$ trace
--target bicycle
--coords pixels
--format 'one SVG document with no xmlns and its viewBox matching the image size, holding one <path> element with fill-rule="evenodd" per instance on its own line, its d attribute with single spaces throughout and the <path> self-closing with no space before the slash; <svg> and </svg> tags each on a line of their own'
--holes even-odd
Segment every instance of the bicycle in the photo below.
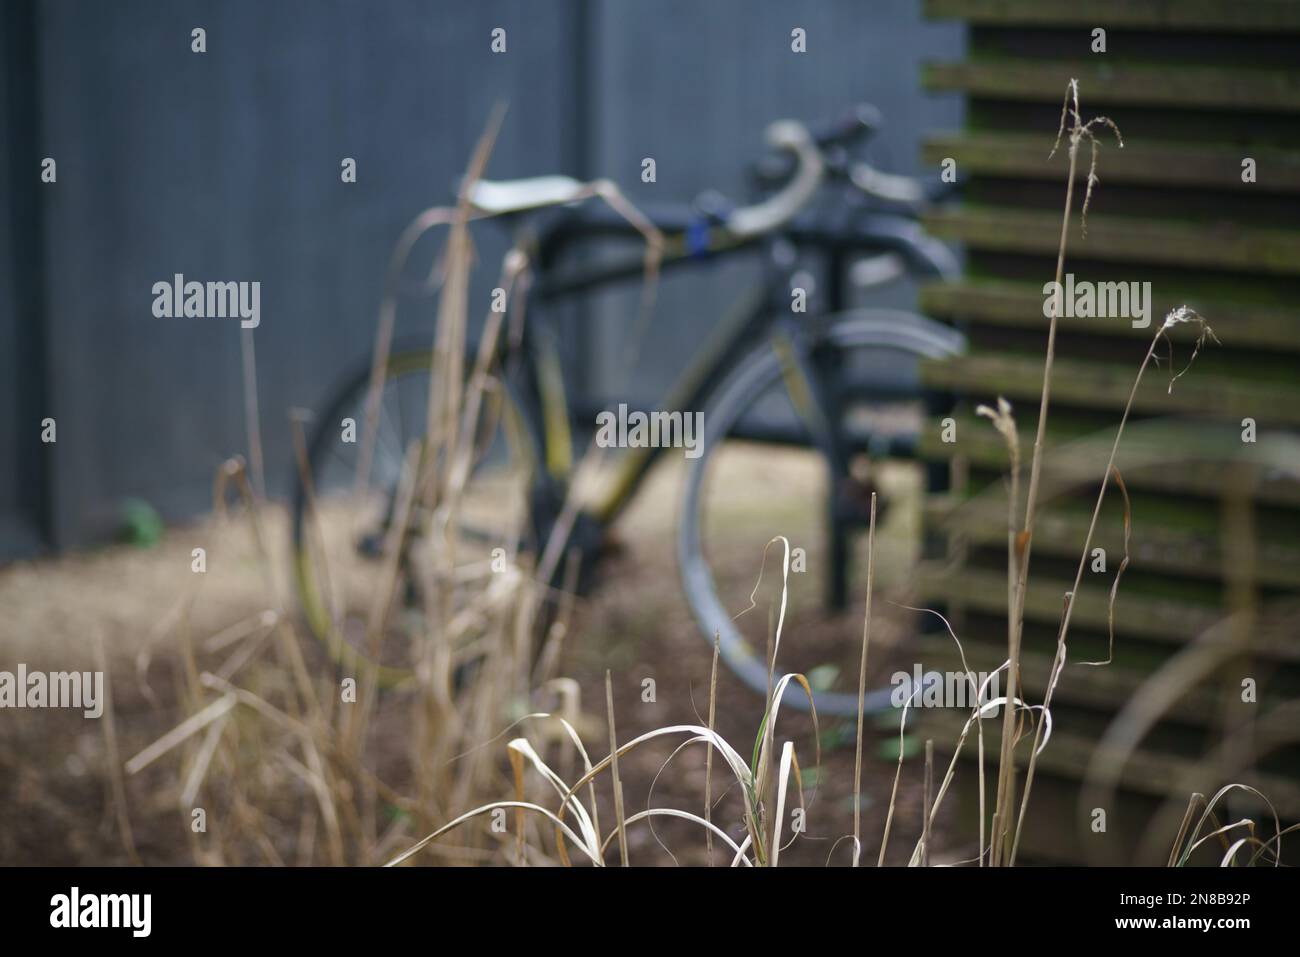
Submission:
<svg viewBox="0 0 1300 957">
<path fill-rule="evenodd" d="M 702 454 L 689 462 L 679 524 L 677 554 L 685 593 L 703 635 L 718 640 L 722 660 L 754 690 L 767 691 L 767 664 L 746 642 L 721 596 L 706 542 L 709 473 L 731 441 L 770 443 L 814 449 L 827 475 L 827 499 L 821 507 L 827 541 L 823 601 L 832 613 L 847 605 L 852 538 L 866 527 L 874 461 L 915 458 L 917 417 L 899 424 L 898 408 L 923 403 L 927 415 L 944 410 L 953 400 L 921 389 L 915 362 L 957 354 L 965 347 L 960 332 L 921 316 L 898 310 L 849 308 L 849 265 L 864 255 L 877 284 L 902 274 L 950 278 L 958 268 L 947 248 L 924 233 L 915 217 L 932 196 L 919 182 L 879 171 L 850 153 L 879 127 L 875 108 L 864 106 L 814 134 L 789 120 L 768 127 L 770 152 L 750 168 L 760 200 L 732 210 L 713 196 L 693 205 L 643 211 L 663 239 L 662 274 L 758 253 L 764 278 L 741 298 L 657 404 L 659 410 L 703 410 Z M 643 230 L 611 209 L 563 205 L 591 196 L 591 190 L 564 176 L 505 182 L 477 181 L 468 196 L 477 214 L 498 217 L 515 230 L 515 248 L 526 251 L 537 272 L 524 315 L 492 356 L 490 431 L 478 463 L 500 461 L 503 440 L 522 460 L 527 539 L 518 546 L 539 555 L 548 542 L 577 561 L 583 579 L 597 562 L 608 531 L 632 501 L 664 447 L 629 449 L 596 504 L 565 517 L 566 492 L 573 477 L 574 424 L 593 421 L 592 411 L 571 405 L 548 311 L 581 295 L 642 278 L 645 263 L 639 255 L 565 265 L 584 245 L 640 238 Z M 400 394 L 404 386 L 427 395 L 431 351 L 424 345 L 394 348 L 388 360 L 376 455 L 377 524 L 351 545 L 362 561 L 378 562 L 391 524 L 411 402 Z M 330 457 L 341 457 L 338 422 L 363 401 L 374 371 L 368 366 L 348 378 L 317 423 L 306 453 L 315 490 L 325 488 Z M 297 470 L 292 524 L 299 594 L 307 622 L 317 637 L 338 636 L 340 611 L 326 609 L 305 542 L 304 521 L 309 495 Z M 811 312 L 792 313 L 792 290 L 810 284 L 801 256 L 820 257 L 828 283 Z M 846 716 L 857 712 L 857 694 L 817 692 L 817 710 Z M 889 708 L 889 687 L 867 695 L 868 713 Z M 494 505 L 507 500 L 503 490 L 466 522 L 491 519 Z M 829 188 L 842 202 L 827 213 L 813 209 Z M 500 532 L 478 528 L 480 542 L 501 545 Z M 389 388 L 397 394 L 395 412 L 388 414 Z M 563 516 L 568 521 L 562 537 L 553 535 Z M 548 585 L 560 582 L 558 569 L 546 577 Z M 409 290 L 428 293 L 428 280 Z M 932 470 L 931 488 L 945 480 Z M 416 412 L 413 435 L 423 434 Z M 358 589 L 369 594 L 364 574 Z"/>
</svg>

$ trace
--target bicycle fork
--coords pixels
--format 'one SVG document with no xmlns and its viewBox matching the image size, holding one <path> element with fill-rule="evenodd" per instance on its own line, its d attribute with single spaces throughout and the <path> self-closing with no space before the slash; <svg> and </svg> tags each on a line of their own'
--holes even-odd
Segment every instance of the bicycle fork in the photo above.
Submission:
<svg viewBox="0 0 1300 957">
<path fill-rule="evenodd" d="M 827 464 L 828 491 L 825 518 L 826 524 L 828 573 L 825 577 L 824 603 L 829 611 L 840 612 L 847 606 L 851 537 L 851 526 L 862 524 L 869 512 L 864 510 L 861 492 L 849 471 L 850 452 L 835 425 L 839 418 L 838 397 L 827 385 L 822 364 L 827 357 L 819 356 L 816 347 L 805 330 L 791 322 L 783 321 L 778 326 L 772 341 L 781 363 L 783 379 L 794 408 L 808 429 L 814 446 L 823 456 Z M 865 507 L 869 511 L 869 498 Z"/>
</svg>

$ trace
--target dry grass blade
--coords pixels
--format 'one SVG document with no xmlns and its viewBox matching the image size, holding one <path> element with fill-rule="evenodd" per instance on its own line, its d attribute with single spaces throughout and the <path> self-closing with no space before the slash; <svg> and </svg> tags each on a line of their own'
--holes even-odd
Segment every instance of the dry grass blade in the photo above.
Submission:
<svg viewBox="0 0 1300 957">
<path fill-rule="evenodd" d="M 647 792 L 647 804 L 651 801 L 660 778 L 677 757 L 693 744 L 706 743 L 702 738 L 691 738 L 677 746 L 656 772 Z M 669 857 L 675 866 L 680 866 L 677 856 L 668 847 L 663 841 L 654 827 L 653 821 L 649 821 L 649 827 L 653 838 L 657 844 Z M 706 831 L 706 853 L 711 851 L 712 844 L 710 832 Z M 706 748 L 706 754 L 711 754 L 711 749 Z"/>
<path fill-rule="evenodd" d="M 689 734 L 707 743 L 720 754 L 736 779 L 751 806 L 754 799 L 754 779 L 751 770 L 737 751 L 714 731 L 699 725 L 671 725 L 649 731 L 618 747 L 616 754 L 622 756 L 651 741 L 670 735 Z M 558 813 L 562 819 L 568 806 L 568 801 L 578 790 L 590 784 L 598 774 L 612 765 L 614 755 L 612 754 L 595 764 L 577 781 L 571 785 Z"/>
<path fill-rule="evenodd" d="M 102 633 L 97 630 L 93 633 L 97 668 L 104 677 L 102 723 L 106 754 L 109 770 L 109 784 L 121 839 L 127 855 L 136 866 L 141 864 L 136 847 L 130 819 L 119 753 L 114 706 Z"/>
<path fill-rule="evenodd" d="M 1010 624 L 1008 685 L 1007 696 L 1014 699 L 1017 691 L 1027 583 L 1048 419 L 1060 304 L 1060 296 L 1050 298 L 1051 306 L 1042 390 L 1025 505 L 1023 529 L 1017 537 L 1018 554 Z M 1114 124 L 1104 118 L 1084 123 L 1079 110 L 1078 81 L 1071 78 L 1066 94 L 1056 141 L 1058 146 L 1069 125 L 1068 168 L 1065 201 L 1055 271 L 1055 281 L 1059 289 L 1063 278 L 1069 226 L 1073 205 L 1079 146 L 1084 139 L 1093 140 L 1091 129 L 1095 123 L 1102 123 L 1114 129 Z M 1008 709 L 1004 718 L 995 806 L 997 825 L 992 836 L 992 863 L 1014 863 L 1015 841 L 1011 828 L 1012 806 L 1014 802 L 1014 763 L 1012 759 L 1012 709 Z M 1085 207 L 1095 181 L 1095 147 L 1094 167 L 1090 169 Z M 1026 778 L 1026 791 L 1032 774 L 1032 760 Z"/>
<path fill-rule="evenodd" d="M 524 777 L 524 756 L 521 750 L 512 746 L 507 751 L 511 767 L 515 790 L 515 800 L 522 805 L 525 801 L 526 795 Z M 525 862 L 525 851 L 524 847 L 525 833 L 525 825 L 524 810 L 519 806 L 516 810 L 516 853 L 518 866 L 523 866 Z"/>
<path fill-rule="evenodd" d="M 907 715 L 913 701 L 919 697 L 922 689 L 917 686 L 905 701 L 900 714 L 898 744 L 898 755 L 888 808 L 879 852 L 877 866 L 883 868 L 897 802 L 897 796 L 905 754 L 905 734 Z"/>
<path fill-rule="evenodd" d="M 1254 822 L 1248 818 L 1235 824 L 1221 827 L 1201 838 L 1200 832 L 1212 815 L 1214 809 L 1225 796 L 1234 791 L 1243 791 L 1260 799 L 1268 808 L 1273 818 L 1275 829 L 1275 840 L 1279 840 L 1283 830 L 1277 810 L 1269 799 L 1256 788 L 1240 783 L 1233 783 L 1224 786 L 1210 798 L 1189 837 L 1187 845 L 1179 857 L 1176 866 L 1182 866 L 1186 864 L 1189 857 L 1200 844 L 1212 837 L 1220 835 L 1232 827 L 1249 826 L 1253 832 Z M 1275 860 L 1275 866 L 1280 866 L 1280 854 Z"/>
<path fill-rule="evenodd" d="M 304 779 L 309 785 L 319 805 L 326 825 L 332 859 L 337 866 L 343 864 L 345 858 L 340 820 L 334 792 L 330 785 L 329 777 L 316 736 L 310 727 L 273 706 L 263 698 L 242 688 L 238 688 L 216 675 L 205 673 L 201 676 L 204 686 L 227 695 L 234 695 L 238 702 L 245 704 L 294 735 L 300 743 L 306 762 Z"/>
<path fill-rule="evenodd" d="M 1167 866 L 1173 867 L 1180 856 L 1193 818 L 1199 806 L 1203 808 L 1206 803 L 1204 795 L 1199 792 L 1194 792 L 1190 798 L 1168 859 Z"/>
<path fill-rule="evenodd" d="M 1184 306 L 1171 311 L 1156 332 L 1135 377 L 1117 429 L 1092 513 L 1072 588 L 1066 597 L 1065 607 L 1058 633 L 1057 647 L 1044 699 L 1044 710 L 1049 709 L 1058 682 L 1066 661 L 1066 641 L 1076 596 L 1080 589 L 1108 484 L 1107 478 L 1114 472 L 1117 454 L 1143 375 L 1153 359 L 1157 344 L 1174 326 L 1185 323 L 1199 323 L 1201 331 L 1198 340 L 1198 350 L 1207 338 L 1214 338 L 1213 333 L 1203 318 Z M 1038 726 L 1026 770 L 1025 783 L 1008 863 L 1013 865 L 1031 793 L 1042 725 Z"/>
<path fill-rule="evenodd" d="M 187 719 L 127 761 L 125 767 L 128 774 L 134 775 L 160 757 L 230 711 L 237 702 L 235 694 L 226 694 Z"/>
<path fill-rule="evenodd" d="M 618 764 L 618 753 L 613 700 L 611 672 L 607 669 L 605 677 L 605 684 L 610 746 L 610 761 L 616 821 L 615 830 L 618 836 L 621 865 L 627 867 L 629 862 L 626 837 L 622 787 Z"/>
<path fill-rule="evenodd" d="M 1006 444 L 1009 461 L 1009 481 L 1007 531 L 1007 603 L 1008 647 L 1009 653 L 1008 668 L 1019 665 L 1013 650 L 1018 647 L 1019 623 L 1016 612 L 1020 552 L 1027 546 L 1027 536 L 1022 539 L 1018 526 L 1019 488 L 1021 464 L 1019 434 L 1010 403 L 999 395 L 996 409 L 981 405 L 976 408 L 977 416 L 989 418 Z M 985 833 L 986 821 L 984 769 L 983 728 L 981 723 L 979 731 L 980 847 L 980 867 L 985 865 Z M 1000 767 L 999 774 L 999 790 L 994 800 L 1000 805 L 1004 782 Z M 1008 687 L 1008 693 L 1014 693 L 1014 687 Z M 993 863 L 991 854 L 987 862 Z M 1062 124 L 1065 115 L 1063 105 Z"/>
<path fill-rule="evenodd" d="M 744 856 L 745 845 L 737 845 L 727 833 L 699 816 L 684 810 L 672 808 L 651 808 L 632 815 L 625 821 L 626 826 L 645 820 L 649 821 L 655 817 L 670 817 L 687 820 L 705 827 L 707 835 L 719 837 L 734 852 L 733 865 L 741 864 L 753 867 L 752 863 Z M 611 831 L 602 844 L 601 849 L 602 857 L 617 835 L 617 831 Z"/>
<path fill-rule="evenodd" d="M 776 808 L 773 820 L 773 840 L 771 849 L 770 866 L 774 867 L 778 866 L 779 856 L 781 845 L 780 841 L 789 779 L 792 766 L 794 762 L 794 747 L 792 742 L 787 741 L 783 744 L 778 775 Z"/>
<path fill-rule="evenodd" d="M 995 710 L 1005 704 L 1005 698 L 989 696 L 990 685 L 996 676 L 1009 667 L 1009 662 L 1005 662 L 993 672 L 985 676 L 984 681 L 976 687 L 974 674 L 967 669 L 967 677 L 975 694 L 976 704 L 964 724 L 953 751 L 947 771 L 929 812 L 931 826 L 955 776 L 957 763 L 973 724 L 977 728 L 980 769 L 979 785 L 982 811 L 985 786 L 983 774 L 983 734 L 982 721 L 986 712 Z M 980 861 L 982 867 L 985 857 L 984 831 L 980 830 Z M 909 863 L 914 866 L 919 860 L 921 846 L 919 840 Z M 1019 698 L 1011 704 L 1027 710 L 1031 707 Z"/>
<path fill-rule="evenodd" d="M 249 457 L 252 467 L 254 488 L 258 499 L 264 501 L 266 492 L 260 424 L 260 417 L 256 378 L 256 362 L 253 329 L 243 328 L 240 335 L 242 376 L 244 393 L 246 428 Z"/>
<path fill-rule="evenodd" d="M 710 674 L 710 682 L 708 716 L 707 726 L 710 731 L 714 731 L 716 712 L 718 667 L 720 650 L 720 635 L 715 632 Z M 712 816 L 712 786 L 713 748 L 706 748 L 706 757 L 704 817 L 707 824 L 711 824 Z M 712 866 L 713 860 L 712 830 L 707 830 L 706 835 L 706 849 L 709 865 Z"/>
<path fill-rule="evenodd" d="M 776 683 L 772 696 L 772 704 L 764 718 L 762 740 L 762 744 L 754 774 L 756 795 L 762 795 L 768 775 L 772 748 L 771 743 L 774 739 L 777 720 L 785 692 L 791 682 L 797 682 L 804 692 L 809 703 L 809 710 L 813 725 L 813 737 L 815 744 L 815 767 L 820 768 L 821 762 L 820 737 L 820 728 L 815 705 L 815 695 L 806 677 L 801 674 L 793 673 L 784 675 Z"/>
<path fill-rule="evenodd" d="M 511 754 L 520 756 L 530 762 L 552 786 L 568 808 L 572 808 L 580 832 L 589 845 L 594 845 L 597 839 L 598 831 L 586 809 L 577 798 L 573 790 L 546 764 L 527 739 L 518 738 L 510 742 L 509 747 Z"/>
<path fill-rule="evenodd" d="M 933 782 L 934 758 L 933 739 L 927 739 L 925 743 L 925 754 L 922 817 L 922 827 L 920 867 L 929 867 L 929 854 L 931 838 L 931 823 L 933 800 Z"/>
<path fill-rule="evenodd" d="M 542 815 L 549 820 L 572 842 L 581 849 L 596 866 L 602 864 L 598 848 L 591 847 L 554 813 L 539 805 L 527 802 L 513 801 L 499 801 L 487 804 L 465 813 L 439 828 L 390 861 L 385 866 L 390 867 L 399 865 L 412 857 L 440 837 L 472 819 L 497 809 L 519 808 L 523 810 Z"/>
<path fill-rule="evenodd" d="M 1254 837 L 1255 822 L 1247 817 L 1243 819 L 1217 828 L 1190 844 L 1186 851 L 1188 857 L 1201 845 L 1215 838 L 1219 838 L 1221 844 L 1231 853 L 1233 849 L 1227 846 L 1227 837 L 1228 832 L 1244 827 L 1251 832 L 1250 839 L 1259 840 Z M 1230 858 L 1225 855 L 1224 862 Z"/>
<path fill-rule="evenodd" d="M 227 722 L 228 714 L 223 714 L 209 725 L 200 749 L 192 764 L 180 797 L 179 804 L 182 810 L 188 812 L 194 805 L 200 788 L 205 778 Z"/>
<path fill-rule="evenodd" d="M 858 867 L 861 850 L 861 776 L 864 724 L 864 705 L 869 644 L 874 573 L 874 550 L 877 510 L 877 495 L 871 492 L 868 537 L 867 580 L 859 679 L 855 753 L 853 806 L 853 837 L 854 843 L 853 866 Z"/>
<path fill-rule="evenodd" d="M 1114 608 L 1120 581 L 1130 562 L 1130 547 L 1132 518 L 1131 503 L 1126 486 L 1118 468 L 1112 467 L 1111 474 L 1122 495 L 1123 501 L 1123 535 L 1124 555 L 1118 568 L 1109 593 L 1108 608 L 1108 619 L 1109 649 L 1107 658 L 1103 661 L 1091 662 L 1080 662 L 1081 665 L 1094 666 L 1108 666 L 1114 659 Z"/>
<path fill-rule="evenodd" d="M 1272 853 L 1275 867 L 1281 864 L 1281 839 L 1284 835 L 1300 830 L 1300 824 L 1294 824 L 1275 833 L 1273 837 L 1260 843 L 1260 849 L 1252 857 L 1251 861 L 1252 865 L 1261 856 L 1266 853 Z M 1270 847 L 1276 842 L 1277 850 L 1271 852 Z"/>
</svg>

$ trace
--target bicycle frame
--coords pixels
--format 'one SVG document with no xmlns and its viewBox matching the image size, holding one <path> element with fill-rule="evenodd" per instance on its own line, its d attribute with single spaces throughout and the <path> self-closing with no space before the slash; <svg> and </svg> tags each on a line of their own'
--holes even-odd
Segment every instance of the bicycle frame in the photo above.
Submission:
<svg viewBox="0 0 1300 957">
<path fill-rule="evenodd" d="M 789 395 L 831 462 L 843 457 L 825 423 L 829 417 L 825 397 L 799 345 L 811 322 L 789 312 L 789 281 L 794 271 L 795 250 L 816 253 L 824 259 L 829 281 L 827 313 L 834 314 L 847 306 L 847 263 L 853 255 L 890 251 L 902 253 L 916 271 L 938 276 L 950 274 L 956 267 L 944 247 L 929 239 L 909 217 L 859 212 L 846 227 L 828 229 L 803 216 L 779 234 L 742 242 L 687 208 L 651 213 L 652 222 L 666 234 L 661 271 L 700 266 L 762 248 L 766 279 L 739 297 L 657 404 L 659 410 L 700 408 L 729 371 L 760 337 L 776 332 L 778 348 L 788 349 Z M 585 211 L 565 216 L 535 239 L 526 234 L 521 244 L 530 247 L 541 277 L 535 295 L 542 307 L 643 277 L 645 267 L 640 257 L 561 271 L 558 264 L 565 254 L 582 243 L 604 238 L 641 238 L 626 221 L 605 211 Z M 565 391 L 560 358 L 548 337 L 531 328 L 537 317 L 525 315 L 520 346 L 541 414 L 534 436 L 549 476 L 564 483 L 571 477 L 574 410 Z M 634 497 L 641 483 L 664 451 L 663 447 L 630 448 L 589 514 L 603 526 L 614 522 Z"/>
</svg>

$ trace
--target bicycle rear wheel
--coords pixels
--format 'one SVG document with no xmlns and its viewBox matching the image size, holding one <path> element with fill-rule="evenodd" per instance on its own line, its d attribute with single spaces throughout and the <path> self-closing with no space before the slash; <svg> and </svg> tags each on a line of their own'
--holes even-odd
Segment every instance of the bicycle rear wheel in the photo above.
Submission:
<svg viewBox="0 0 1300 957">
<path fill-rule="evenodd" d="M 685 592 L 699 627 L 710 643 L 717 634 L 722 659 L 752 689 L 766 695 L 769 674 L 764 652 L 746 639 L 733 615 L 746 607 L 756 576 L 756 561 L 768 541 L 781 534 L 803 552 L 804 571 L 793 568 L 781 659 L 804 673 L 821 666 L 824 685 L 856 686 L 856 642 L 846 642 L 845 634 L 860 634 L 861 604 L 847 600 L 851 612 L 818 606 L 836 591 L 824 579 L 857 563 L 865 572 L 865 535 L 845 535 L 845 527 L 864 532 L 871 490 L 891 506 L 882 526 L 879 507 L 876 563 L 878 588 L 902 580 L 919 553 L 919 514 L 925 483 L 918 468 L 889 470 L 886 461 L 913 443 L 927 411 L 917 368 L 920 359 L 945 357 L 962 351 L 964 340 L 957 331 L 909 312 L 863 309 L 829 318 L 814 347 L 837 370 L 822 385 L 833 404 L 833 428 L 849 457 L 837 475 L 822 452 L 812 446 L 813 435 L 790 394 L 782 356 L 768 343 L 742 361 L 705 407 L 703 452 L 689 464 L 679 524 L 678 557 Z M 857 714 L 857 693 L 825 690 L 816 694 L 817 711 L 839 715 Z M 869 713 L 889 709 L 891 688 L 869 691 L 864 706 Z M 801 631 L 820 636 L 820 648 L 800 649 Z M 793 694 L 789 705 L 806 710 L 806 697 Z M 790 449 L 775 456 L 770 443 Z M 850 615 L 859 625 L 848 630 Z M 833 504 L 837 518 L 828 522 Z"/>
<path fill-rule="evenodd" d="M 392 534 L 402 510 L 402 483 L 413 479 L 420 456 L 430 454 L 425 443 L 431 355 L 427 348 L 396 351 L 390 356 L 378 410 L 369 476 L 360 494 L 356 485 L 370 378 L 369 364 L 350 375 L 314 424 L 307 447 L 310 484 L 295 464 L 291 522 L 295 578 L 300 606 L 308 627 L 339 664 L 350 670 L 367 661 L 377 666 L 380 683 L 390 685 L 409 677 L 424 641 L 436 640 L 419 598 L 435 565 L 445 573 L 448 542 L 430 534 L 432 514 L 413 494 L 404 536 Z M 458 501 L 453 560 L 457 575 L 479 575 L 487 582 L 496 556 L 513 554 L 526 531 L 531 445 L 519 414 L 500 377 L 491 376 L 483 393 L 474 466 Z M 394 543 L 400 539 L 400 554 L 393 555 Z"/>
</svg>

